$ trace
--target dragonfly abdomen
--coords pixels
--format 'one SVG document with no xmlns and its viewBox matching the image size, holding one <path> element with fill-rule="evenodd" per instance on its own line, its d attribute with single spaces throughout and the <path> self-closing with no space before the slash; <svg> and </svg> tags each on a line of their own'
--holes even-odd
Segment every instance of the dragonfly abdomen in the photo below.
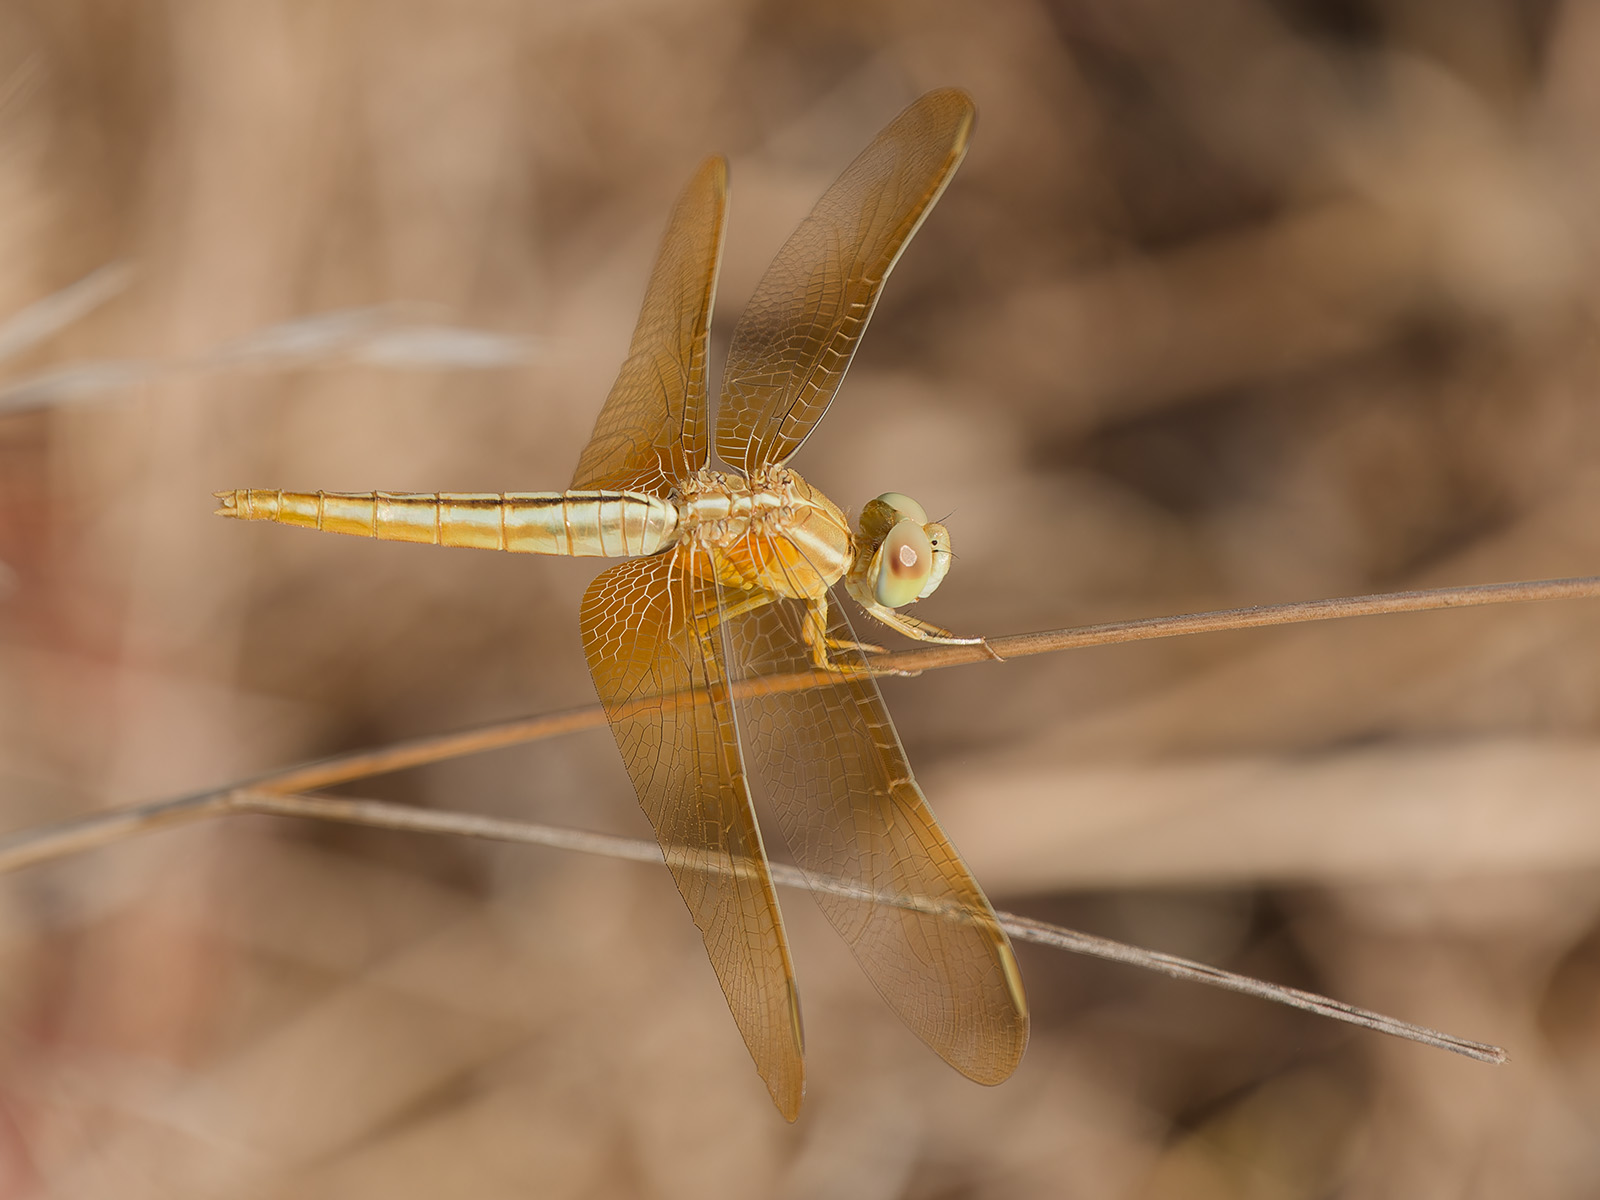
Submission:
<svg viewBox="0 0 1600 1200">
<path fill-rule="evenodd" d="M 603 557 L 623 557 L 652 554 L 671 543 L 677 535 L 678 510 L 672 501 L 641 493 L 585 491 L 537 493 L 393 493 L 289 492 L 264 488 L 217 493 L 219 515 L 246 520 L 266 520 L 288 525 L 386 540 L 503 550 L 513 552 Z"/>
</svg>

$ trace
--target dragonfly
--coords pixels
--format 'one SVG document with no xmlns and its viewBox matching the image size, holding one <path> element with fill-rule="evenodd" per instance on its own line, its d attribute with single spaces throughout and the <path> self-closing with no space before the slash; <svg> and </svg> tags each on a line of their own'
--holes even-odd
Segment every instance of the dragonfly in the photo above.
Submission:
<svg viewBox="0 0 1600 1200">
<path fill-rule="evenodd" d="M 946 88 L 923 95 L 884 128 L 823 195 L 776 255 L 733 332 L 713 426 L 707 388 L 709 329 L 725 229 L 729 172 L 721 156 L 702 163 L 672 209 L 628 353 L 566 491 L 518 493 L 299 492 L 263 489 L 218 492 L 220 515 L 382 539 L 519 552 L 623 558 L 593 579 L 580 605 L 581 637 L 594 682 L 631 780 L 757 1070 L 782 1116 L 796 1120 L 805 1088 L 803 1033 L 794 967 L 752 798 L 762 797 L 821 908 L 879 993 L 910 1029 L 957 1070 L 981 1084 L 999 1084 L 1015 1071 L 1028 1040 L 1028 1008 L 1013 950 L 985 895 L 928 807 L 885 706 L 870 659 L 881 648 L 856 639 L 839 588 L 876 622 L 920 642 L 975 644 L 903 610 L 936 590 L 951 566 L 950 532 L 907 495 L 889 491 L 864 504 L 854 529 L 842 510 L 788 465 L 837 394 L 892 268 L 963 160 L 976 114 L 970 96 Z M 814 683 L 800 689 L 762 689 L 760 680 L 807 671 Z"/>
</svg>

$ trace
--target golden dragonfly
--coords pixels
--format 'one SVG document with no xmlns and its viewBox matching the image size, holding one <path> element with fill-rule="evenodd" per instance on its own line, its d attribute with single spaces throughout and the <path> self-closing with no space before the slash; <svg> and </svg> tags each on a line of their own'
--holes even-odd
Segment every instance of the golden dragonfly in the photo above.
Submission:
<svg viewBox="0 0 1600 1200">
<path fill-rule="evenodd" d="M 581 634 L 594 681 L 635 788 L 757 1068 L 781 1114 L 794 1121 L 804 1092 L 803 1035 L 793 965 L 751 796 L 765 798 L 800 869 L 833 885 L 813 894 L 887 1004 L 948 1063 L 977 1082 L 996 1085 L 1015 1071 L 1028 1037 L 1028 1010 L 1011 946 L 984 894 L 940 827 L 915 781 L 869 664 L 876 647 L 859 642 L 832 591 L 839 583 L 874 620 L 919 641 L 973 643 L 900 610 L 937 589 L 951 563 L 949 532 L 906 495 L 887 492 L 866 504 L 853 531 L 842 511 L 786 465 L 832 403 L 891 270 L 963 159 L 976 112 L 967 94 L 948 88 L 925 94 L 887 125 L 823 195 L 768 268 L 732 336 L 713 433 L 707 398 L 707 344 L 724 231 L 728 167 L 720 156 L 704 161 L 673 208 L 630 347 L 567 492 L 488 494 L 240 490 L 218 493 L 220 515 L 393 540 L 548 554 L 623 557 L 589 585 L 581 606 Z M 787 692 L 740 686 L 748 681 L 809 670 L 817 685 Z"/>
</svg>

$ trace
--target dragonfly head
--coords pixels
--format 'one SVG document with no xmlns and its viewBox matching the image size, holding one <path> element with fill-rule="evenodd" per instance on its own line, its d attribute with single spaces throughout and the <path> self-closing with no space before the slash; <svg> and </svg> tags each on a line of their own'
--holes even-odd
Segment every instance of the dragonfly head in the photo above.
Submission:
<svg viewBox="0 0 1600 1200">
<path fill-rule="evenodd" d="M 899 608 L 932 594 L 948 572 L 951 560 L 949 533 L 942 524 L 928 521 L 926 512 L 916 501 L 900 493 L 889 492 L 867 503 L 859 519 L 862 549 L 858 561 L 864 565 L 866 588 L 878 603 L 889 608 Z"/>
</svg>

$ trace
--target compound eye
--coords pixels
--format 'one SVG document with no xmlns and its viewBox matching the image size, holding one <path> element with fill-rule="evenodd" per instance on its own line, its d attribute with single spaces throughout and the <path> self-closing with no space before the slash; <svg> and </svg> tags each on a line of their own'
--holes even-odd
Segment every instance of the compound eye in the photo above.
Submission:
<svg viewBox="0 0 1600 1200">
<path fill-rule="evenodd" d="M 879 495 L 876 500 L 893 508 L 900 516 L 914 519 L 918 525 L 926 525 L 928 520 L 925 510 L 912 498 L 902 493 L 890 492 Z"/>
<path fill-rule="evenodd" d="M 896 523 L 885 538 L 875 557 L 873 587 L 875 597 L 884 607 L 899 608 L 917 599 L 928 579 L 934 563 L 933 547 L 921 524 L 912 517 L 905 517 Z"/>
</svg>

